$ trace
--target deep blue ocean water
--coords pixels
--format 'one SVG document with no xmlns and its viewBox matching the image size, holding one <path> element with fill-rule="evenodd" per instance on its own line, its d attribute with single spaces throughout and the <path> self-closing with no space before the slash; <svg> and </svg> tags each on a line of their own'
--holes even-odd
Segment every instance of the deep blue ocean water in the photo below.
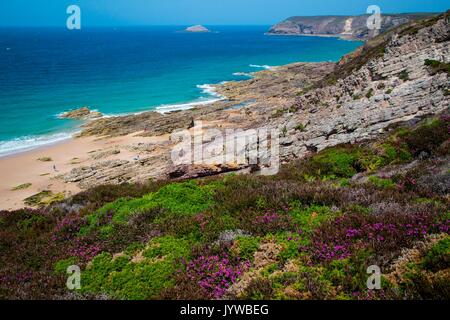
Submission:
<svg viewBox="0 0 450 320">
<path fill-rule="evenodd" d="M 186 103 L 211 100 L 217 98 L 210 94 L 206 85 L 219 83 L 223 81 L 249 79 L 241 74 L 261 70 L 268 66 L 276 66 L 294 62 L 336 61 L 343 55 L 354 50 L 362 43 L 341 40 L 333 38 L 265 36 L 269 26 L 209 26 L 215 32 L 198 34 L 179 32 L 183 27 L 169 27 L 95 28 L 72 31 L 64 29 L 40 29 L 30 28 L 0 29 L 0 156 L 66 138 L 81 124 L 76 121 L 58 119 L 58 114 L 86 105 L 107 115 L 131 113 L 155 109 L 164 110 L 186 107 Z"/>
</svg>

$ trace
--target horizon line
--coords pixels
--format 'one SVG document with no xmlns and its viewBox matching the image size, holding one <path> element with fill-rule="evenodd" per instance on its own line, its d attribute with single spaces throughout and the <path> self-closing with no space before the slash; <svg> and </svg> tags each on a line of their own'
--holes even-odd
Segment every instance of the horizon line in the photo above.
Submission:
<svg viewBox="0 0 450 320">
<path fill-rule="evenodd" d="M 336 15 L 330 14 L 306 15 L 293 15 L 274 23 L 256 23 L 258 24 L 250 23 L 224 23 L 226 24 L 197 23 L 187 24 L 189 23 L 177 24 L 110 24 L 112 25 L 104 24 L 87 24 L 83 27 L 108 27 L 112 28 L 127 27 L 148 27 L 152 26 L 159 27 L 183 27 L 195 25 L 212 26 L 271 26 L 278 23 L 282 22 L 294 17 L 339 17 L 362 16 L 371 16 L 367 13 L 363 14 L 340 14 Z M 28 25 L 1 25 L 0 23 L 0 28 L 14 28 L 12 27 L 21 28 L 54 28 L 65 27 L 64 22 L 62 25 L 58 24 L 46 25 L 36 25 L 32 24 Z M 449 10 L 437 12 L 435 11 L 423 11 L 401 12 L 396 13 L 396 12 L 382 13 L 382 16 L 395 15 L 416 14 L 418 15 L 423 14 L 436 15 L 443 14 Z"/>
</svg>

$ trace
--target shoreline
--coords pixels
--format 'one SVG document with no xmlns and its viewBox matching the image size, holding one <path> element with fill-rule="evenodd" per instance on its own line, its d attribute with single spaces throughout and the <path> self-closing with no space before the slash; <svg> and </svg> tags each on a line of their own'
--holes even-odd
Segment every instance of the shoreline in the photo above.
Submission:
<svg viewBox="0 0 450 320">
<path fill-rule="evenodd" d="M 66 198 L 83 190 L 77 184 L 65 181 L 61 177 L 67 174 L 72 170 L 81 166 L 88 167 L 103 161 L 132 161 L 139 153 L 126 148 L 130 145 L 140 143 L 156 143 L 165 141 L 168 137 L 138 137 L 139 132 L 130 135 L 112 138 L 94 136 L 84 137 L 76 137 L 47 146 L 0 158 L 0 173 L 2 177 L 0 181 L 0 210 L 14 210 L 26 207 L 23 200 L 44 191 L 51 191 L 53 195 L 63 194 Z M 111 152 L 102 159 L 94 158 L 108 152 Z M 28 185 L 30 186 L 22 189 L 17 187 Z M 116 155 L 112 150 L 121 150 Z M 46 157 L 46 161 L 39 161 Z"/>
<path fill-rule="evenodd" d="M 77 134 L 81 131 L 77 131 L 77 132 L 72 134 L 66 138 L 54 141 L 50 141 L 47 143 L 27 148 L 19 149 L 11 153 L 6 153 L 0 154 L 0 161 L 6 159 L 11 158 L 15 156 L 22 155 L 31 152 L 41 150 L 43 150 L 59 144 L 66 143 L 75 138 L 76 134 Z M 65 132 L 63 131 L 61 132 L 58 133 L 64 134 Z"/>
<path fill-rule="evenodd" d="M 204 127 L 229 128 L 244 127 L 256 120 L 249 116 L 246 112 L 262 101 L 273 101 L 273 107 L 290 105 L 293 101 L 273 97 L 273 92 L 286 91 L 280 87 L 287 83 L 274 83 L 282 73 L 290 74 L 292 72 L 298 76 L 302 85 L 312 78 L 303 76 L 303 72 L 295 70 L 312 70 L 323 65 L 322 70 L 317 75 L 331 68 L 331 63 L 296 63 L 274 68 L 276 72 L 265 70 L 255 72 L 252 80 L 246 79 L 211 85 L 217 95 L 224 98 L 220 101 L 211 101 L 206 105 L 195 103 L 187 110 L 162 114 L 154 110 L 135 115 L 108 117 L 87 121 L 84 125 L 82 133 L 66 140 L 5 156 L 0 158 L 0 210 L 14 210 L 26 207 L 23 201 L 27 198 L 47 190 L 55 194 L 62 194 L 67 197 L 96 185 L 112 183 L 143 181 L 149 179 L 158 179 L 167 175 L 170 168 L 170 149 L 174 143 L 170 139 L 170 133 L 187 127 L 193 118 L 203 121 Z M 266 92 L 254 90 L 260 81 L 276 86 Z M 84 170 L 94 170 L 97 174 L 91 178 L 85 176 Z M 147 133 L 140 124 L 149 122 L 153 124 Z M 91 130 L 104 124 L 112 131 Z M 32 184 L 27 188 L 13 191 L 13 189 L 26 184 Z M 114 161 L 121 163 L 119 167 L 107 165 Z M 51 161 L 45 162 L 36 160 L 45 157 L 51 158 Z M 260 111 L 255 110 L 257 119 Z M 235 109 L 236 104 L 241 107 Z M 140 160 L 135 159 L 140 155 Z M 57 172 L 52 167 L 56 166 Z"/>
<path fill-rule="evenodd" d="M 0 161 L 2 160 L 29 152 L 41 150 L 48 148 L 57 144 L 68 142 L 76 138 L 76 136 L 82 132 L 82 127 L 92 121 L 107 118 L 116 118 L 128 116 L 138 115 L 150 112 L 156 112 L 162 114 L 168 114 L 172 112 L 183 111 L 189 110 L 199 106 L 206 106 L 221 101 L 226 100 L 226 97 L 216 91 L 218 86 L 222 85 L 226 81 L 216 84 L 212 84 L 196 85 L 199 89 L 203 90 L 202 93 L 209 95 L 209 98 L 201 96 L 195 101 L 183 103 L 171 104 L 165 104 L 156 106 L 152 106 L 147 110 L 136 112 L 123 113 L 110 115 L 106 114 L 99 118 L 86 120 L 80 120 L 84 122 L 76 128 L 79 130 L 73 131 L 60 131 L 48 134 L 47 135 L 33 136 L 35 139 L 49 137 L 53 135 L 62 135 L 66 134 L 69 136 L 53 141 L 49 141 L 40 145 L 32 146 L 14 150 L 10 152 L 0 153 Z M 5 142 L 11 142 L 16 140 L 9 140 Z M 244 81 L 248 79 L 238 80 L 239 81 Z M 91 110 L 95 112 L 99 110 Z M 200 99 L 205 98 L 205 101 Z M 20 139 L 25 137 L 15 138 Z"/>
</svg>

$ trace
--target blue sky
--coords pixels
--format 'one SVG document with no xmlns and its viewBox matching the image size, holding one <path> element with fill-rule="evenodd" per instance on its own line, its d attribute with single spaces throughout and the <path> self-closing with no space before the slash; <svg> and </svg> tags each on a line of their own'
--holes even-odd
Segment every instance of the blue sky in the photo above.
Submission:
<svg viewBox="0 0 450 320">
<path fill-rule="evenodd" d="M 82 11 L 82 24 L 87 26 L 158 25 L 180 25 L 201 24 L 210 25 L 239 24 L 268 25 L 273 24 L 293 15 L 322 15 L 333 14 L 338 15 L 355 14 L 363 14 L 368 6 L 373 4 L 381 7 L 382 12 L 387 13 L 416 12 L 438 12 L 450 9 L 450 0 L 303 0 L 77 0 L 0 0 L 0 26 L 65 26 L 67 7 L 72 4 L 79 5 Z"/>
</svg>

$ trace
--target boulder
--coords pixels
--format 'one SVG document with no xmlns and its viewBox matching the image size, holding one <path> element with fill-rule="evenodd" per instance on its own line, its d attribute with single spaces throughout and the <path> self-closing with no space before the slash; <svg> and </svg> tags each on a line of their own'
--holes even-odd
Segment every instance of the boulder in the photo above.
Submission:
<svg viewBox="0 0 450 320">
<path fill-rule="evenodd" d="M 100 112 L 95 111 L 91 111 L 88 107 L 83 107 L 78 109 L 77 109 L 66 112 L 64 112 L 61 116 L 60 114 L 60 118 L 65 119 L 75 119 L 79 120 L 94 119 L 99 118 L 103 116 Z"/>
</svg>

